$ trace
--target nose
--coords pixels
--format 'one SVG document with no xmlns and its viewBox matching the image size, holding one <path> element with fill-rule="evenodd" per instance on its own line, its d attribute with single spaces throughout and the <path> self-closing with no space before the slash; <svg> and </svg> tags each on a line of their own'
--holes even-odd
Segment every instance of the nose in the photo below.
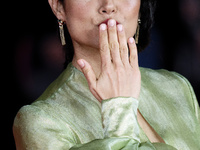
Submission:
<svg viewBox="0 0 200 150">
<path fill-rule="evenodd" d="M 116 0 L 101 0 L 102 2 L 101 7 L 100 5 L 99 13 L 102 14 L 106 14 L 111 15 L 109 14 L 116 13 L 117 12 L 117 8 L 114 2 Z"/>
</svg>

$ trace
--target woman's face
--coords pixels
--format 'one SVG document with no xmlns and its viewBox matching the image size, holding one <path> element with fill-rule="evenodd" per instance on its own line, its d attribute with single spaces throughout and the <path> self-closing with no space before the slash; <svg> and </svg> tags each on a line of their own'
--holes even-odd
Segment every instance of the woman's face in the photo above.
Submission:
<svg viewBox="0 0 200 150">
<path fill-rule="evenodd" d="M 64 0 L 64 20 L 66 24 L 72 39 L 73 43 L 82 46 L 97 48 L 99 47 L 99 26 L 102 22 L 106 23 L 106 20 L 110 19 L 114 19 L 119 23 L 123 25 L 125 29 L 127 39 L 132 36 L 134 36 L 137 27 L 137 23 L 139 15 L 140 4 L 140 0 Z"/>
</svg>

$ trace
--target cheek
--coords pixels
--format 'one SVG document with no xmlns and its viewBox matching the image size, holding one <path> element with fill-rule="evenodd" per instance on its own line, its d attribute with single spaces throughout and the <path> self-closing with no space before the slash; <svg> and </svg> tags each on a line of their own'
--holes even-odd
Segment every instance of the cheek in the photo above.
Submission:
<svg viewBox="0 0 200 150">
<path fill-rule="evenodd" d="M 124 3 L 125 5 L 123 6 L 123 10 L 122 10 L 125 15 L 124 15 L 126 22 L 126 26 L 125 24 L 127 38 L 134 36 L 135 32 L 136 32 L 137 24 L 139 16 L 140 6 L 140 0 L 126 0 L 126 3 Z"/>
<path fill-rule="evenodd" d="M 74 20 L 84 20 L 84 16 L 87 9 L 85 6 L 86 5 L 82 5 L 78 3 L 74 3 L 73 5 L 67 5 L 72 7 L 67 7 L 65 8 L 66 12 L 65 10 L 66 18 L 66 22 L 73 23 Z"/>
<path fill-rule="evenodd" d="M 140 8 L 140 0 L 126 0 L 125 6 L 126 5 L 125 7 L 127 11 L 138 12 Z"/>
<path fill-rule="evenodd" d="M 76 20 L 83 21 L 87 21 L 87 20 L 93 13 L 93 9 L 90 8 L 94 8 L 96 4 L 93 0 L 64 0 L 66 1 L 64 5 L 65 5 L 65 11 L 66 17 L 66 21 L 72 21 Z"/>
<path fill-rule="evenodd" d="M 69 0 L 65 5 L 66 22 L 67 27 L 70 33 L 70 35 L 75 34 L 81 29 L 84 30 L 84 23 L 88 22 L 87 21 L 87 6 L 83 3 L 77 2 L 80 0 L 72 0 L 75 2 L 71 2 L 71 0 Z"/>
<path fill-rule="evenodd" d="M 83 43 L 91 43 L 92 40 L 94 42 L 92 43 L 97 43 L 98 46 L 98 39 L 93 37 L 96 37 L 98 34 L 98 26 L 97 28 L 90 24 L 93 20 L 95 16 L 96 17 L 95 12 L 97 5 L 94 0 L 67 0 L 72 2 L 69 5 L 68 3 L 68 7 L 65 7 L 66 21 L 66 25 L 70 34 L 72 41 L 74 41 L 82 44 Z"/>
<path fill-rule="evenodd" d="M 140 0 L 126 0 L 126 2 L 124 4 L 123 8 L 122 8 L 124 13 L 128 20 L 129 19 L 134 19 L 138 18 L 140 9 Z"/>
</svg>

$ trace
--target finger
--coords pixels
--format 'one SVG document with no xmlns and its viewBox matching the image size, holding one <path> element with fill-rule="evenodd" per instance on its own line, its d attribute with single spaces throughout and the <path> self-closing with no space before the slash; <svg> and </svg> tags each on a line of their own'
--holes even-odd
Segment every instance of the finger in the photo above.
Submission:
<svg viewBox="0 0 200 150">
<path fill-rule="evenodd" d="M 120 58 L 121 60 L 119 53 L 119 46 L 117 33 L 116 26 L 116 21 L 114 19 L 110 19 L 108 22 L 108 38 L 110 51 L 112 59 L 114 64 L 118 64 L 121 62 Z"/>
<path fill-rule="evenodd" d="M 130 65 L 133 67 L 138 67 L 138 56 L 137 49 L 134 38 L 132 37 L 128 39 L 128 44 L 130 52 L 129 61 Z"/>
<path fill-rule="evenodd" d="M 83 59 L 79 59 L 77 62 L 83 73 L 88 82 L 89 88 L 95 88 L 96 86 L 96 77 L 94 72 L 91 66 L 88 62 Z"/>
<path fill-rule="evenodd" d="M 108 41 L 107 26 L 106 24 L 101 24 L 99 27 L 99 40 L 100 54 L 101 58 L 102 68 L 103 70 L 103 66 L 104 67 L 111 63 L 110 51 L 109 48 Z"/>
<path fill-rule="evenodd" d="M 124 25 L 119 24 L 118 26 L 117 24 L 118 37 L 119 45 L 119 49 L 121 57 L 122 63 L 125 65 L 129 64 L 129 60 L 128 51 L 127 42 L 125 32 L 123 26 Z"/>
<path fill-rule="evenodd" d="M 82 59 L 79 59 L 77 62 L 83 73 L 87 80 L 89 88 L 91 92 L 98 101 L 101 102 L 102 100 L 102 98 L 97 94 L 96 89 L 96 82 L 97 82 L 95 74 L 90 64 L 86 61 Z"/>
</svg>

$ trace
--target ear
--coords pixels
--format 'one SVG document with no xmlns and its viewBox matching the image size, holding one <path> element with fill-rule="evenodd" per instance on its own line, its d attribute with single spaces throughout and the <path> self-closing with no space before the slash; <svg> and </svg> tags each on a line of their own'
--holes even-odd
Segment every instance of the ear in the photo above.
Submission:
<svg viewBox="0 0 200 150">
<path fill-rule="evenodd" d="M 61 0 L 48 0 L 50 6 L 53 12 L 57 18 L 58 19 L 64 21 L 66 20 L 65 15 L 64 5 L 62 1 L 61 3 Z"/>
</svg>

